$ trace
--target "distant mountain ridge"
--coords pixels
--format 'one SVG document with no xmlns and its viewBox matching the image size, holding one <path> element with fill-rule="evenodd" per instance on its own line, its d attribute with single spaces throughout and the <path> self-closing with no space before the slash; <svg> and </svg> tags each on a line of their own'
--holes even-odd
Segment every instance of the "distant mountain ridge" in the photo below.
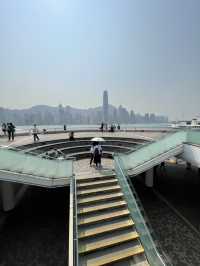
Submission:
<svg viewBox="0 0 200 266">
<path fill-rule="evenodd" d="M 35 123 L 39 125 L 47 125 L 70 124 L 100 124 L 103 119 L 103 115 L 102 106 L 85 109 L 78 108 L 72 107 L 68 105 L 64 107 L 65 106 L 60 105 L 56 107 L 55 106 L 41 105 L 37 105 L 29 108 L 21 109 L 12 109 L 4 108 L 0 107 L 0 122 L 12 122 L 18 125 L 31 125 Z M 168 118 L 165 116 L 160 116 L 153 114 L 148 114 L 143 115 L 139 114 L 135 114 L 133 110 L 129 112 L 122 106 L 116 107 L 110 104 L 108 108 L 109 118 L 109 123 L 159 123 L 168 122 Z"/>
</svg>

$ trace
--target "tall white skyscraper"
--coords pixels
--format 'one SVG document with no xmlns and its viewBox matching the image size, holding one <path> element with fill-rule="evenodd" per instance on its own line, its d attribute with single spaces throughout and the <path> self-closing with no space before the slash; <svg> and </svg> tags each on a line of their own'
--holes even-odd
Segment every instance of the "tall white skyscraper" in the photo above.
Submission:
<svg viewBox="0 0 200 266">
<path fill-rule="evenodd" d="M 104 123 L 108 123 L 108 92 L 105 90 L 103 93 L 103 121 Z"/>
</svg>

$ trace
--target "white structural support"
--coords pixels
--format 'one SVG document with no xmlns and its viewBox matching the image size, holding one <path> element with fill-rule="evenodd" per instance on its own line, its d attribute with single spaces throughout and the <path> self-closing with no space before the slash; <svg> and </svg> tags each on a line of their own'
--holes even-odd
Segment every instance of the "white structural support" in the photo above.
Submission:
<svg viewBox="0 0 200 266">
<path fill-rule="evenodd" d="M 23 196 L 26 191 L 28 187 L 28 186 L 20 184 L 13 183 L 11 182 L 1 181 L 0 186 L 1 197 L 2 209 L 5 211 L 9 211 L 13 209 L 15 209 L 14 208 Z"/>
<path fill-rule="evenodd" d="M 145 183 L 147 187 L 153 187 L 154 177 L 154 169 L 152 168 L 148 170 L 145 172 Z"/>
<path fill-rule="evenodd" d="M 1 187 L 1 197 L 3 210 L 6 211 L 12 210 L 15 206 L 15 202 L 14 187 L 12 183 L 8 182 L 2 182 Z"/>
<path fill-rule="evenodd" d="M 198 145 L 186 144 L 185 142 L 184 147 L 183 151 L 184 149 L 184 151 L 182 155 L 181 154 L 181 158 L 185 160 L 187 162 L 187 166 L 188 168 L 189 164 L 197 167 L 200 168 L 200 146 Z"/>
</svg>

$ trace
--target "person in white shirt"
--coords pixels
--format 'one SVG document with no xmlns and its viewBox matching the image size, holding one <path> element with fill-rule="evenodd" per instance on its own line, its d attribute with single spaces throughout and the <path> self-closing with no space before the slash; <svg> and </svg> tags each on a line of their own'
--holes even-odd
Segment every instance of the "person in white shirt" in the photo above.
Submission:
<svg viewBox="0 0 200 266">
<path fill-rule="evenodd" d="M 92 164 L 94 157 L 94 148 L 95 144 L 94 142 L 91 146 L 90 151 L 90 166 L 92 166 Z"/>
<path fill-rule="evenodd" d="M 38 130 L 36 124 L 34 124 L 34 127 L 32 131 L 33 132 L 33 136 L 34 142 L 39 141 L 38 132 Z"/>
</svg>

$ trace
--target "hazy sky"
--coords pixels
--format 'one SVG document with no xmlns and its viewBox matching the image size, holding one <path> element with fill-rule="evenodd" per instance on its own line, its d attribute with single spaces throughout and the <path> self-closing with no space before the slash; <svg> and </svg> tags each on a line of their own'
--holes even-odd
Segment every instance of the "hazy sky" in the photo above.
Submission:
<svg viewBox="0 0 200 266">
<path fill-rule="evenodd" d="M 16 108 L 28 107 L 37 104 L 57 105 L 60 103 L 77 107 L 88 107 L 100 105 L 103 90 L 108 89 L 110 102 L 115 105 L 123 105 L 138 112 L 152 112 L 166 114 L 171 118 L 191 118 L 200 113 L 200 0 L 60 0 L 0 0 L 0 106 Z"/>
</svg>

